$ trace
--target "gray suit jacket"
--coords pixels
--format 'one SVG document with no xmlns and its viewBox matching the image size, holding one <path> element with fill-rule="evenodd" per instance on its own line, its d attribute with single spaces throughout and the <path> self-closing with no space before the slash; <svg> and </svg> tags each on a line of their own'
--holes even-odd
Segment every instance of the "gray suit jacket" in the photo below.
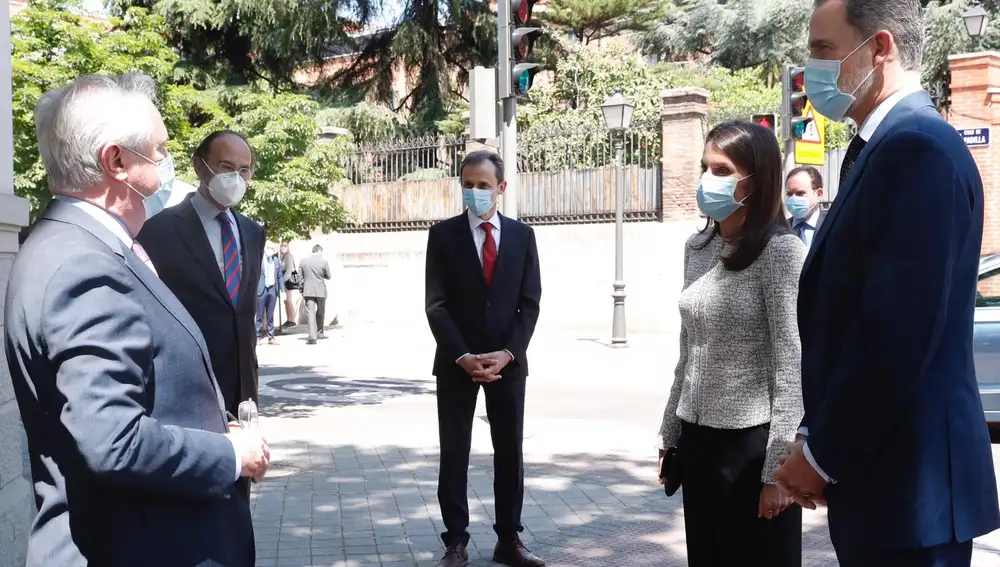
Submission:
<svg viewBox="0 0 1000 567">
<path fill-rule="evenodd" d="M 331 273 L 328 261 L 319 252 L 300 261 L 299 269 L 303 277 L 303 297 L 326 298 L 327 296 L 326 280 L 331 279 Z"/>
<path fill-rule="evenodd" d="M 245 566 L 252 563 L 252 529 L 247 502 L 234 494 L 236 465 L 232 444 L 224 437 L 227 421 L 203 337 L 187 312 L 161 281 L 110 230 L 83 211 L 57 200 L 52 202 L 26 242 L 11 269 L 5 310 L 4 342 L 16 396 L 26 430 L 38 512 L 30 533 L 27 567 L 170 567 Z"/>
</svg>

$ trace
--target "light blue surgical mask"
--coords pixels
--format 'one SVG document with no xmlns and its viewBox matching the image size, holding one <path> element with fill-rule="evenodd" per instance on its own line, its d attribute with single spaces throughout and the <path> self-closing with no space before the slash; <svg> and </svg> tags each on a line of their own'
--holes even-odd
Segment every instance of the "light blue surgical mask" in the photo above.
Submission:
<svg viewBox="0 0 1000 567">
<path fill-rule="evenodd" d="M 856 93 L 874 72 L 874 67 L 856 87 L 849 93 L 845 93 L 840 90 L 838 82 L 841 74 L 842 63 L 852 56 L 875 35 L 862 42 L 843 59 L 839 60 L 807 59 L 803 79 L 806 93 L 814 109 L 823 116 L 831 120 L 838 121 L 843 120 L 856 101 Z"/>
<path fill-rule="evenodd" d="M 811 206 L 808 197 L 796 195 L 794 196 L 787 197 L 785 206 L 791 216 L 796 219 L 801 219 L 807 217 L 811 210 Z"/>
<path fill-rule="evenodd" d="M 157 214 L 163 211 L 172 194 L 172 187 L 175 177 L 174 163 L 171 155 L 157 162 L 155 162 L 149 158 L 133 149 L 125 147 L 131 152 L 156 166 L 160 180 L 158 189 L 153 193 L 147 196 L 143 194 L 126 182 L 127 186 L 143 198 L 143 204 L 146 220 L 150 219 Z"/>
<path fill-rule="evenodd" d="M 482 216 L 491 210 L 494 205 L 493 194 L 493 190 L 487 189 L 463 188 L 463 201 L 466 207 L 476 216 Z"/>
<path fill-rule="evenodd" d="M 700 209 L 705 215 L 718 222 L 725 220 L 743 205 L 741 199 L 738 203 L 735 199 L 735 190 L 738 183 L 752 175 L 741 178 L 731 177 L 720 177 L 707 172 L 703 174 L 697 190 L 697 202 Z"/>
</svg>

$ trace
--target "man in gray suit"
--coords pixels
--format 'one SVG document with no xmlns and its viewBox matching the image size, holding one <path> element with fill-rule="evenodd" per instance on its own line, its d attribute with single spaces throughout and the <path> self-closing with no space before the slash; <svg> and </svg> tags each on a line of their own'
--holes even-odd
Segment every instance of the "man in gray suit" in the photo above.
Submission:
<svg viewBox="0 0 1000 567">
<path fill-rule="evenodd" d="M 324 332 L 325 304 L 327 295 L 326 280 L 331 279 L 331 275 L 329 263 L 323 256 L 323 247 L 317 244 L 312 249 L 313 255 L 302 260 L 299 268 L 303 278 L 303 295 L 306 305 L 309 333 L 307 344 L 314 345 L 317 339 L 325 338 Z"/>
<path fill-rule="evenodd" d="M 195 322 L 158 277 L 141 247 L 133 240 L 146 220 L 164 209 L 174 177 L 172 157 L 166 152 L 167 131 L 153 103 L 157 85 L 147 76 L 131 74 L 114 77 L 90 74 L 43 96 L 34 110 L 38 145 L 54 199 L 32 231 L 11 269 L 4 320 L 4 343 L 17 400 L 27 435 L 38 514 L 31 527 L 26 567 L 247 567 L 254 564 L 252 523 L 246 503 L 233 495 L 240 476 L 260 480 L 268 468 L 268 448 L 254 429 L 229 428 L 205 342 Z"/>
</svg>

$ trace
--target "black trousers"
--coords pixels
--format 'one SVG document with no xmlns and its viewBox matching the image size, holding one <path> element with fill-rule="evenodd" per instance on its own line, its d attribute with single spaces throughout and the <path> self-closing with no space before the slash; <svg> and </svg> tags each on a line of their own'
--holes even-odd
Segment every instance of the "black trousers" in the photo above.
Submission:
<svg viewBox="0 0 1000 567">
<path fill-rule="evenodd" d="M 437 401 L 441 457 L 438 488 L 438 498 L 446 531 L 441 537 L 446 546 L 468 542 L 469 511 L 467 495 L 471 439 L 475 410 L 480 384 L 474 383 L 468 375 L 455 374 L 437 377 Z M 506 377 L 483 386 L 494 452 L 494 491 L 496 512 L 494 529 L 500 542 L 511 542 L 517 539 L 523 527 L 520 522 L 523 502 L 524 486 L 523 455 L 522 451 L 525 384 L 525 377 Z"/>
<path fill-rule="evenodd" d="M 845 548 L 835 545 L 839 563 L 841 567 L 969 567 L 972 559 L 973 542 L 969 541 L 962 543 L 951 543 L 928 548 L 903 550 L 856 548 Z"/>
<path fill-rule="evenodd" d="M 758 504 L 763 485 L 761 479 L 768 439 L 769 424 L 741 430 L 721 430 L 683 422 L 678 451 L 683 460 L 682 493 L 689 567 L 800 567 L 802 563 L 802 509 L 795 504 L 770 520 L 758 518 Z"/>
</svg>

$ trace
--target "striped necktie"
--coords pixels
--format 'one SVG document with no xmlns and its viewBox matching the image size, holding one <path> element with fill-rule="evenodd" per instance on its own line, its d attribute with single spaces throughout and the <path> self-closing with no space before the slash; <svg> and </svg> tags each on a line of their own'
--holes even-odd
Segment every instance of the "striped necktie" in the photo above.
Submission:
<svg viewBox="0 0 1000 567">
<path fill-rule="evenodd" d="M 221 226 L 223 253 L 223 259 L 224 267 L 223 274 L 226 287 L 231 300 L 234 306 L 237 304 L 239 297 L 239 291 L 241 280 L 241 269 L 240 256 L 232 226 L 228 216 L 225 211 L 219 213 L 216 217 Z"/>
</svg>

